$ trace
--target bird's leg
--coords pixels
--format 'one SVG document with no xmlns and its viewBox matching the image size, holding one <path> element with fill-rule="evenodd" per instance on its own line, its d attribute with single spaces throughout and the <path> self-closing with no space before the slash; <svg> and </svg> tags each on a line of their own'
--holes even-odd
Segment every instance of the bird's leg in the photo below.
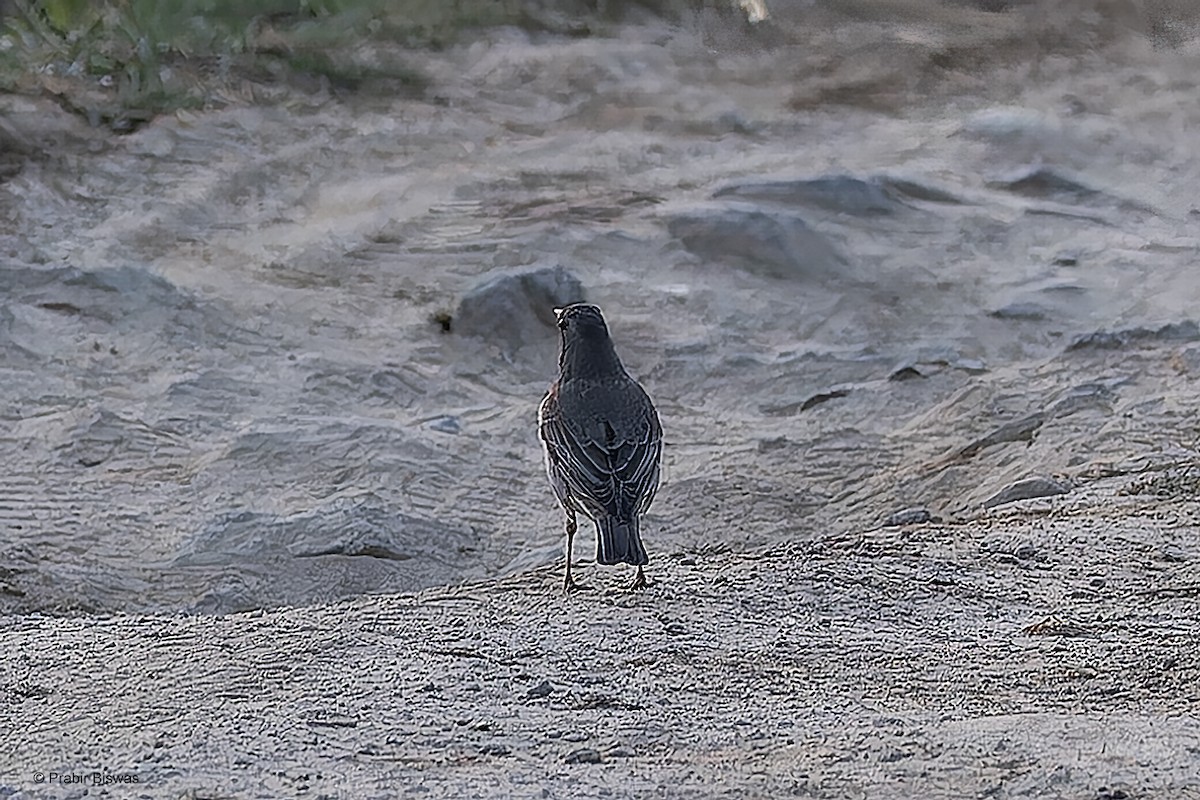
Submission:
<svg viewBox="0 0 1200 800">
<path fill-rule="evenodd" d="M 574 581 L 571 574 L 573 541 L 577 528 L 576 517 L 574 511 L 570 509 L 566 509 L 566 532 L 567 536 L 566 555 L 566 574 L 564 584 L 564 591 L 569 592 L 574 589 L 579 588 Z"/>
<path fill-rule="evenodd" d="M 637 573 L 633 583 L 629 586 L 630 590 L 639 590 L 647 588 L 649 584 L 646 579 L 644 573 L 643 568 L 640 564 L 637 568 Z"/>
</svg>

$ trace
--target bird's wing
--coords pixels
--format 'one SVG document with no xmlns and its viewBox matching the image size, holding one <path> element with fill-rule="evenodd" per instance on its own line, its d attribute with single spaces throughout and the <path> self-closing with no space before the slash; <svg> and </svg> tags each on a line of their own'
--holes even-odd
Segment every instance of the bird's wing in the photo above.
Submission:
<svg viewBox="0 0 1200 800">
<path fill-rule="evenodd" d="M 642 425 L 621 426 L 630 430 L 623 435 L 603 420 L 597 425 L 580 425 L 563 418 L 561 414 L 544 414 L 541 429 L 548 455 L 571 494 L 591 514 L 603 513 L 614 516 L 629 517 L 646 509 L 657 490 L 661 452 L 661 428 L 652 410 Z"/>
<path fill-rule="evenodd" d="M 570 491 L 565 481 L 561 458 L 558 447 L 552 446 L 548 435 L 549 425 L 560 424 L 556 383 L 552 386 L 540 405 L 538 411 L 538 429 L 544 448 L 546 471 L 554 493 L 562 506 L 569 511 L 574 508 L 570 498 Z"/>
<path fill-rule="evenodd" d="M 632 435 L 610 452 L 610 466 L 619 486 L 622 503 L 628 513 L 642 513 L 649 507 L 658 488 L 662 448 L 662 431 L 657 417 L 652 410 L 645 426 L 636 429 Z"/>
</svg>

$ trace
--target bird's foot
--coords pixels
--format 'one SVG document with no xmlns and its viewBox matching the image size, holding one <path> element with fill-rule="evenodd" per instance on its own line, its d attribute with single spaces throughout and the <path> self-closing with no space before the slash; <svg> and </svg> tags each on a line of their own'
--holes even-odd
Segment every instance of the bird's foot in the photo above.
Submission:
<svg viewBox="0 0 1200 800">
<path fill-rule="evenodd" d="M 635 578 L 629 587 L 630 591 L 648 589 L 649 584 L 641 567 L 639 567 Z"/>
<path fill-rule="evenodd" d="M 577 583 L 569 574 L 564 581 L 564 592 L 568 594 L 577 591 L 585 591 L 590 590 L 590 586 L 581 583 Z"/>
</svg>

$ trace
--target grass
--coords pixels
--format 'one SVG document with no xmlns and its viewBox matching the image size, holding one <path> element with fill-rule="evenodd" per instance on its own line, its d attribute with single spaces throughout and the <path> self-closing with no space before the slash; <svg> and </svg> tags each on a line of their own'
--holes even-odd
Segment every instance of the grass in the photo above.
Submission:
<svg viewBox="0 0 1200 800">
<path fill-rule="evenodd" d="M 515 0 L 126 0 L 10 0 L 8 16 L 0 23 L 0 91 L 48 94 L 71 110 L 119 131 L 131 130 L 154 115 L 182 108 L 221 104 L 224 89 L 239 81 L 285 78 L 295 74 L 322 77 L 334 89 L 356 89 L 375 79 L 392 89 L 419 90 L 423 84 L 419 72 L 402 60 L 406 49 L 451 42 L 467 28 L 515 22 L 521 13 Z M 376 47 L 384 42 L 404 47 Z"/>
<path fill-rule="evenodd" d="M 156 115 L 184 108 L 217 106 L 247 96 L 246 85 L 286 82 L 313 89 L 313 78 L 334 91 L 360 91 L 371 86 L 393 93 L 420 93 L 425 83 L 415 64 L 422 48 L 435 48 L 461 41 L 468 32 L 498 25 L 516 25 L 528 30 L 587 35 L 632 9 L 678 18 L 686 9 L 709 6 L 733 9 L 732 0 L 563 0 L 561 4 L 512 0 L 0 0 L 7 14 L 0 18 L 0 91 L 48 95 L 74 113 L 119 132 L 129 132 Z"/>
</svg>

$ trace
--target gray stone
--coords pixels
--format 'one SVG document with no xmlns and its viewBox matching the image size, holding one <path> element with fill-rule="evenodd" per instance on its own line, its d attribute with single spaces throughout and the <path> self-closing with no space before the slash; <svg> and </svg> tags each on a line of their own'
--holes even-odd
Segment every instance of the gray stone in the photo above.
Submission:
<svg viewBox="0 0 1200 800">
<path fill-rule="evenodd" d="M 578 764 L 582 763 L 593 764 L 601 763 L 603 760 L 603 756 L 598 750 L 591 748 L 582 748 L 571 752 L 565 756 L 564 761 L 569 764 Z"/>
<path fill-rule="evenodd" d="M 980 544 L 980 548 L 982 552 L 1005 557 L 1011 561 L 1027 561 L 1038 557 L 1038 548 L 1034 541 L 1027 536 L 1017 535 L 1004 531 L 991 533 L 984 537 Z"/>
<path fill-rule="evenodd" d="M 428 422 L 428 427 L 432 430 L 444 433 L 453 434 L 458 434 L 462 432 L 461 424 L 458 418 L 453 416 L 443 416 Z"/>
<path fill-rule="evenodd" d="M 1046 414 L 1040 411 L 1006 423 L 996 428 L 985 435 L 978 438 L 956 451 L 955 458 L 970 458 L 987 448 L 1000 444 L 1022 441 L 1032 442 L 1040 430 L 1046 419 Z"/>
<path fill-rule="evenodd" d="M 488 743 L 481 746 L 479 751 L 481 755 L 487 756 L 502 757 L 507 756 L 511 754 L 511 748 L 504 744 L 500 743 Z"/>
<path fill-rule="evenodd" d="M 270 563 L 273 558 L 316 558 L 324 556 L 362 557 L 392 561 L 402 561 L 439 554 L 442 546 L 473 546 L 476 538 L 466 528 L 401 511 L 372 493 L 356 496 L 339 496 L 323 502 L 309 510 L 285 516 L 249 510 L 233 511 L 217 515 L 201 530 L 185 539 L 173 563 L 179 566 L 211 566 L 237 561 L 243 563 Z"/>
<path fill-rule="evenodd" d="M 690 252 L 705 261 L 741 267 L 751 272 L 779 278 L 808 278 L 833 275 L 842 271 L 847 262 L 823 235 L 809 227 L 801 217 L 781 212 L 767 212 L 745 207 L 727 207 L 682 214 L 669 221 L 668 230 Z"/>
<path fill-rule="evenodd" d="M 1052 479 L 1041 477 L 1034 477 L 1017 481 L 1007 486 L 994 494 L 982 503 L 985 508 L 991 508 L 1017 501 L 1064 494 L 1070 492 L 1070 487 Z"/>
<path fill-rule="evenodd" d="M 1103 193 L 1087 185 L 1077 178 L 1057 169 L 1043 166 L 1029 168 L 1010 176 L 989 182 L 990 186 L 1028 197 L 1062 201 L 1092 201 L 1103 197 Z"/>
<path fill-rule="evenodd" d="M 1045 307 L 1034 302 L 1016 301 L 989 312 L 991 316 L 999 319 L 1022 320 L 1042 320 L 1047 318 L 1048 312 Z"/>
<path fill-rule="evenodd" d="M 462 335 L 486 339 L 510 353 L 529 343 L 550 340 L 555 324 L 554 308 L 585 300 L 585 292 L 578 278 L 560 265 L 510 272 L 489 278 L 469 291 L 462 297 L 452 323 L 452 330 Z"/>
<path fill-rule="evenodd" d="M 915 364 L 903 364 L 894 369 L 889 375 L 888 380 L 895 382 L 926 378 L 938 371 L 935 366 Z"/>
<path fill-rule="evenodd" d="M 928 509 L 921 507 L 912 507 L 895 512 L 885 519 L 883 523 L 883 527 L 900 527 L 909 525 L 922 524 L 938 520 Z"/>
<path fill-rule="evenodd" d="M 733 184 L 720 189 L 714 194 L 715 198 L 733 198 L 793 206 L 802 206 L 861 217 L 875 217 L 893 214 L 912 206 L 912 200 L 944 204 L 961 204 L 961 199 L 940 188 L 910 180 L 885 176 L 862 178 L 846 175 L 832 175 L 817 178 Z"/>
<path fill-rule="evenodd" d="M 1186 320 L 1181 322 L 1168 324 L 1156 329 L 1140 327 L 1111 332 L 1099 331 L 1077 337 L 1068 347 L 1068 351 L 1093 349 L 1106 350 L 1123 349 L 1132 345 L 1150 344 L 1166 342 L 1195 341 L 1200 338 L 1200 328 L 1195 321 Z"/>
<path fill-rule="evenodd" d="M 981 359 L 967 358 L 957 358 L 951 362 L 950 366 L 956 369 L 972 374 L 982 374 L 988 371 L 987 365 Z"/>
<path fill-rule="evenodd" d="M 893 214 L 900 206 L 887 192 L 881 182 L 875 179 L 867 180 L 845 175 L 837 175 L 811 179 L 747 183 L 728 186 L 716 191 L 714 198 L 733 197 L 742 199 L 804 205 L 856 216 L 875 216 Z"/>
<path fill-rule="evenodd" d="M 1072 387 L 1048 407 L 1046 411 L 1048 417 L 1054 419 L 1062 418 L 1083 410 L 1097 409 L 1107 413 L 1111 413 L 1116 396 L 1112 389 L 1103 382 L 1082 384 Z"/>
<path fill-rule="evenodd" d="M 887 177 L 882 179 L 884 186 L 891 191 L 912 199 L 933 203 L 957 205 L 961 205 L 964 201 L 952 193 L 937 187 L 906 179 Z"/>
</svg>

